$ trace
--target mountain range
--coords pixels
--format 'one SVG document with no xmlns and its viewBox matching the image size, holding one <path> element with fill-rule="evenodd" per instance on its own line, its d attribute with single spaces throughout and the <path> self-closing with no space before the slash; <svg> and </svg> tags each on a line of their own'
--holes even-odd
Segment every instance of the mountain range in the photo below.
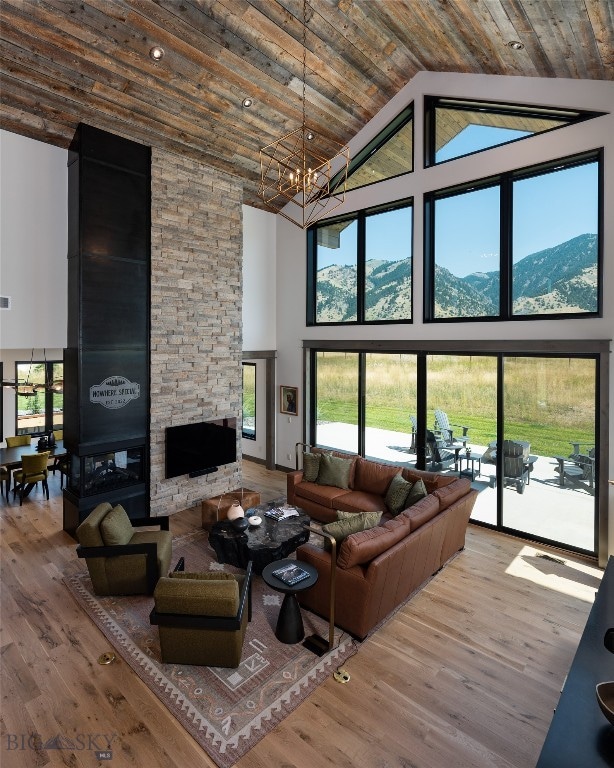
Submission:
<svg viewBox="0 0 614 768">
<path fill-rule="evenodd" d="M 516 315 L 597 311 L 597 235 L 583 234 L 558 245 L 529 255 L 515 263 L 512 268 L 513 310 Z M 435 266 L 436 299 L 435 318 L 497 316 L 499 300 L 499 271 L 473 273 L 464 277 L 458 277 L 444 267 Z M 368 303 L 365 309 L 366 320 L 397 320 L 410 318 L 410 286 L 411 258 L 397 261 L 368 260 L 365 265 L 366 294 Z M 332 265 L 317 271 L 317 322 L 340 322 L 356 320 L 356 270 L 353 266 Z"/>
</svg>

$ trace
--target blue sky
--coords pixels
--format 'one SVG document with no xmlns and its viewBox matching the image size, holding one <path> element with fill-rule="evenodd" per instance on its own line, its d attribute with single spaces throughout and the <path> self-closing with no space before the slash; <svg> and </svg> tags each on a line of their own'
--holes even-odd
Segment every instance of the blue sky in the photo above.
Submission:
<svg viewBox="0 0 614 768">
<path fill-rule="evenodd" d="M 514 263 L 531 254 L 556 245 L 582 234 L 597 232 L 597 162 L 575 168 L 554 172 L 531 178 L 514 182 L 514 224 L 513 237 Z M 436 205 L 435 228 L 436 262 L 457 276 L 463 277 L 474 272 L 492 271 L 499 268 L 499 189 L 495 187 L 464 194 L 438 201 Z M 408 208 L 367 217 L 367 258 L 398 260 L 410 255 L 408 244 L 411 240 L 411 224 Z M 501 143 L 522 134 L 518 131 L 481 127 L 469 127 L 447 145 L 447 151 L 460 155 L 475 151 L 476 147 Z M 334 264 L 355 264 L 357 224 L 353 222 L 342 232 L 340 249 L 318 247 L 318 269 Z"/>
</svg>

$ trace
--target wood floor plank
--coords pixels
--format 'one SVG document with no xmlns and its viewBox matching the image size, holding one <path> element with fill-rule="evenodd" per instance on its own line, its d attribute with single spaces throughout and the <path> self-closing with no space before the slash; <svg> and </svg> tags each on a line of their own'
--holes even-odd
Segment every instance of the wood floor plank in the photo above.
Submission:
<svg viewBox="0 0 614 768">
<path fill-rule="evenodd" d="M 590 561 L 470 525 L 465 549 L 344 662 L 352 678 L 346 686 L 328 678 L 313 694 L 236 764 L 238 768 L 406 768 L 524 768 L 535 764 L 602 574 Z M 58 477 L 50 479 L 51 501 L 36 492 L 22 504 L 0 501 L 2 712 L 0 727 L 0 764 L 10 766 L 92 766 L 92 752 L 59 750 L 8 750 L 11 738 L 83 734 L 113 734 L 113 767 L 150 765 L 154 768 L 214 768 L 213 762 L 123 660 L 101 667 L 96 658 L 111 646 L 66 590 L 62 577 L 67 567 L 86 567 L 75 555 L 76 542 L 62 530 L 62 500 Z M 253 462 L 243 461 L 244 486 L 259 491 L 264 502 L 285 495 L 285 475 Z M 199 505 L 171 516 L 172 535 L 184 536 L 202 525 Z"/>
</svg>

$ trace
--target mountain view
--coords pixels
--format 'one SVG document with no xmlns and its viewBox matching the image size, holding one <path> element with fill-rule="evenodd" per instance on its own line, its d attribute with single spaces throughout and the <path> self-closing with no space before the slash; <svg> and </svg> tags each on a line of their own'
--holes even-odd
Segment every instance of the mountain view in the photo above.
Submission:
<svg viewBox="0 0 614 768">
<path fill-rule="evenodd" d="M 597 235 L 583 234 L 563 243 L 527 256 L 513 266 L 513 310 L 516 315 L 582 312 L 593 312 L 597 310 Z M 464 277 L 457 277 L 444 267 L 435 267 L 436 300 L 435 313 L 436 318 L 489 316 L 498 314 L 499 288 L 499 272 L 477 272 Z M 368 303 L 365 311 L 367 320 L 385 320 L 406 319 L 410 317 L 409 293 L 411 258 L 393 262 L 373 259 L 366 262 L 365 269 Z M 317 282 L 317 322 L 340 322 L 356 320 L 356 271 L 354 266 L 331 265 L 318 271 Z"/>
</svg>

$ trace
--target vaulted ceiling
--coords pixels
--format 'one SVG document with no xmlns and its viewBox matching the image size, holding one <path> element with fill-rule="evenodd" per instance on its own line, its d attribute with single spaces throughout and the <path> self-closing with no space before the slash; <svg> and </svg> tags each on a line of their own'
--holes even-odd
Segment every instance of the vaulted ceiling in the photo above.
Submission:
<svg viewBox="0 0 614 768">
<path fill-rule="evenodd" d="M 303 81 L 303 32 L 306 45 L 306 108 L 310 123 L 318 127 L 321 141 L 347 142 L 420 70 L 607 80 L 614 80 L 614 5 L 611 0 L 308 0 L 303 27 L 304 0 L 2 0 L 0 11 L 0 126 L 11 131 L 66 148 L 81 121 L 140 142 L 188 155 L 244 178 L 245 202 L 259 207 L 259 148 L 301 125 Z M 148 54 L 155 44 L 164 48 L 164 57 L 156 64 Z M 525 47 L 516 51 L 506 44 L 516 39 Z M 241 107 L 245 96 L 254 100 L 251 109 Z"/>
</svg>

